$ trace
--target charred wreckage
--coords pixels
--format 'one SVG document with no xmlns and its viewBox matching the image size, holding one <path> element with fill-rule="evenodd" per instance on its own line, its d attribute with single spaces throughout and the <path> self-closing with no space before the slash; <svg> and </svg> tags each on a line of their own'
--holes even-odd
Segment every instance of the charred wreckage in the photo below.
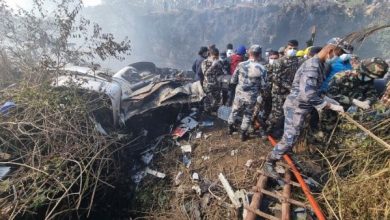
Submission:
<svg viewBox="0 0 390 220">
<path fill-rule="evenodd" d="M 52 85 L 59 88 L 76 87 L 91 92 L 104 93 L 110 100 L 112 115 L 103 115 L 99 114 L 100 117 L 94 117 L 97 127 L 101 133 L 106 134 L 110 130 L 130 126 L 129 121 L 136 116 L 166 107 L 179 104 L 182 105 L 187 104 L 189 105 L 198 103 L 206 96 L 199 81 L 194 83 L 192 72 L 166 68 L 158 68 L 154 63 L 148 62 L 138 62 L 128 65 L 112 75 L 100 70 L 94 70 L 88 67 L 70 66 L 64 68 L 62 75 L 56 78 Z"/>
</svg>

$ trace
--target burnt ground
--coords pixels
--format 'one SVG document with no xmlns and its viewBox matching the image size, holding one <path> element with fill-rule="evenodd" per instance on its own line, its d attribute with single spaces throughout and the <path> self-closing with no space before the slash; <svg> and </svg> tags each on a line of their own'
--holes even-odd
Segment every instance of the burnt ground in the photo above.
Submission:
<svg viewBox="0 0 390 220">
<path fill-rule="evenodd" d="M 214 123 L 213 127 L 198 128 L 187 136 L 178 140 L 178 143 L 163 147 L 158 151 L 149 167 L 167 175 L 163 180 L 151 175 L 147 175 L 138 186 L 132 205 L 132 215 L 137 219 L 242 219 L 242 210 L 237 211 L 233 208 L 229 207 L 230 201 L 218 178 L 219 172 L 225 176 L 234 190 L 245 189 L 248 193 L 256 185 L 258 173 L 262 166 L 266 155 L 272 148 L 270 143 L 252 135 L 248 141 L 240 142 L 239 134 L 227 135 L 227 123 L 215 117 L 209 117 Z M 190 144 L 192 148 L 191 157 L 191 164 L 188 169 L 183 163 L 183 154 L 180 146 Z M 195 134 L 199 131 L 203 132 L 201 138 L 196 139 Z M 199 180 L 192 180 L 193 173 L 199 174 Z M 254 160 L 250 166 L 246 166 L 247 160 Z M 199 195 L 194 188 L 198 186 L 201 190 Z M 181 177 L 177 178 L 179 172 L 183 173 Z"/>
</svg>

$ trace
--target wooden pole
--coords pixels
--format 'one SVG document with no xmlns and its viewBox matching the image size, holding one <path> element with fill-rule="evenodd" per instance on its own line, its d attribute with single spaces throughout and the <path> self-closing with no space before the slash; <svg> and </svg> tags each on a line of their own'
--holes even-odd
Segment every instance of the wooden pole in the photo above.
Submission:
<svg viewBox="0 0 390 220">
<path fill-rule="evenodd" d="M 258 192 L 254 193 L 250 206 L 248 206 L 252 209 L 246 209 L 251 211 L 252 212 L 248 212 L 246 217 L 245 220 L 255 220 L 256 218 L 256 214 L 252 211 L 250 210 L 256 210 L 260 209 L 263 193 L 260 191 L 262 190 L 258 190 Z M 266 185 L 267 183 L 268 177 L 264 175 L 260 175 L 260 176 L 256 185 L 257 188 L 259 189 L 263 189 Z"/>
<path fill-rule="evenodd" d="M 285 184 L 283 190 L 283 197 L 290 199 L 291 197 L 291 187 L 290 183 L 291 179 L 291 172 L 288 170 L 285 171 L 285 176 L 284 180 Z M 282 220 L 290 220 L 290 202 L 285 200 L 282 203 Z"/>
<path fill-rule="evenodd" d="M 263 212 L 257 209 L 253 209 L 253 208 L 247 205 L 245 205 L 244 208 L 249 211 L 248 214 L 250 213 L 254 215 L 256 219 L 256 215 L 257 215 L 266 219 L 273 220 L 279 220 L 281 219 L 276 217 Z"/>
<path fill-rule="evenodd" d="M 350 116 L 346 113 L 342 113 L 340 112 L 339 114 L 355 125 L 371 137 L 376 141 L 385 147 L 389 150 L 390 150 L 390 145 L 387 143 L 385 141 L 374 134 L 369 130 L 356 121 Z"/>
<path fill-rule="evenodd" d="M 320 207 L 312 195 L 309 188 L 303 179 L 300 173 L 296 167 L 294 163 L 291 159 L 286 153 L 283 157 L 284 159 L 290 167 L 299 184 L 300 184 L 303 191 L 312 207 L 314 212 L 319 220 L 326 220 L 326 218 L 322 212 L 322 211 Z M 270 136 L 268 136 L 269 141 L 271 142 L 272 146 L 275 146 L 276 145 L 276 141 Z"/>
</svg>

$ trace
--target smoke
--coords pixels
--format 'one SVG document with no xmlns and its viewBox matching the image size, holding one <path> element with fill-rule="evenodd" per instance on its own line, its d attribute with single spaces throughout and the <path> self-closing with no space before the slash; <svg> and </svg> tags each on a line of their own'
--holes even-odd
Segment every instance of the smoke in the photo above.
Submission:
<svg viewBox="0 0 390 220">
<path fill-rule="evenodd" d="M 235 1 L 240 3 L 214 1 L 214 5 L 210 6 L 206 4 L 204 8 L 199 8 L 198 3 L 203 1 L 179 1 L 147 0 L 130 2 L 123 0 L 113 0 L 108 3 L 85 10 L 86 14 L 99 23 L 106 30 L 119 37 L 128 36 L 132 41 L 132 55 L 126 58 L 125 62 L 109 61 L 103 64 L 115 70 L 133 62 L 142 61 L 154 61 L 158 66 L 190 69 L 193 61 L 196 57 L 199 47 L 214 44 L 222 51 L 226 49 L 225 45 L 232 42 L 236 48 L 240 45 L 260 44 L 265 48 L 277 49 L 291 39 L 297 39 L 300 43 L 300 48 L 305 48 L 305 42 L 310 39 L 312 25 L 317 25 L 317 36 L 314 44 L 321 46 L 331 38 L 337 36 L 342 37 L 350 32 L 355 31 L 372 24 L 389 22 L 390 18 L 386 15 L 390 7 L 376 7 L 373 14 L 367 14 L 365 6 L 357 6 L 351 9 L 329 1 L 316 1 L 310 4 L 299 1 L 288 2 L 284 1 L 260 1 Z M 378 41 L 389 44 L 388 38 L 382 34 L 378 34 L 364 43 L 356 52 L 364 56 L 386 56 L 383 46 L 378 45 Z M 163 2 L 170 2 L 167 7 Z"/>
</svg>

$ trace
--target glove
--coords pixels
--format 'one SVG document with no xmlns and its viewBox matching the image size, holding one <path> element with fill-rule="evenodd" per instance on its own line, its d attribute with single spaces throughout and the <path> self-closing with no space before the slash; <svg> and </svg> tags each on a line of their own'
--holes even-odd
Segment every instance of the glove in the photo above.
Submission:
<svg viewBox="0 0 390 220">
<path fill-rule="evenodd" d="M 344 112 L 344 110 L 342 106 L 340 105 L 333 104 L 329 104 L 329 109 L 330 109 L 337 112 Z"/>
<path fill-rule="evenodd" d="M 363 101 L 363 102 L 356 99 L 353 99 L 352 102 L 353 104 L 362 109 L 366 110 L 370 108 L 370 102 L 369 100 Z"/>
<path fill-rule="evenodd" d="M 324 99 L 327 103 L 336 105 L 340 105 L 338 101 L 337 103 L 337 101 L 333 99 L 328 97 L 329 96 L 324 96 Z"/>
</svg>

